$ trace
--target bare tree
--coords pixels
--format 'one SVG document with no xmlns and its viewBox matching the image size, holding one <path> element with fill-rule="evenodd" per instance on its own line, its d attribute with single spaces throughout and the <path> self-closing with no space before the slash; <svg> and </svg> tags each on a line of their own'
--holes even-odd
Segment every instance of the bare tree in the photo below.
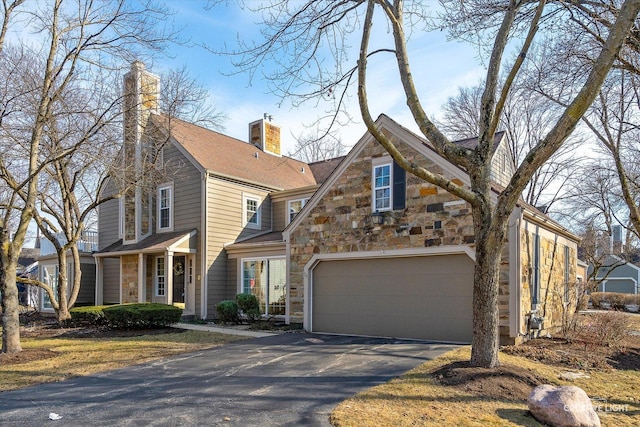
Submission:
<svg viewBox="0 0 640 427">
<path fill-rule="evenodd" d="M 499 127 L 505 131 L 508 137 L 512 161 L 514 165 L 520 164 L 528 153 L 544 136 L 549 124 L 557 117 L 559 108 L 557 104 L 545 97 L 534 93 L 521 85 L 515 87 L 508 97 L 500 119 Z M 567 181 L 575 172 L 582 160 L 575 155 L 574 148 L 583 142 L 582 135 L 575 135 L 570 136 L 562 147 L 536 172 L 523 193 L 523 199 L 529 204 L 543 209 L 545 213 L 551 213 L 552 205 L 566 197 Z M 483 89 L 481 85 L 467 88 L 460 88 L 457 95 L 448 99 L 443 108 L 443 118 L 436 123 L 449 138 L 460 139 L 478 136 L 480 120 L 479 114 Z"/>
<path fill-rule="evenodd" d="M 604 46 L 594 52 L 594 60 L 579 80 L 575 80 L 567 104 L 520 164 L 510 182 L 494 202 L 489 173 L 494 139 L 509 94 L 543 22 L 553 31 L 560 31 L 571 22 L 562 13 L 565 9 L 552 3 L 515 1 L 442 1 L 442 13 L 436 17 L 441 28 L 449 30 L 455 38 L 476 39 L 486 56 L 487 70 L 479 112 L 479 135 L 477 148 L 469 149 L 454 145 L 426 114 L 414 81 L 422 76 L 419 71 L 411 69 L 407 33 L 420 30 L 426 14 L 423 2 L 370 1 L 319 1 L 297 2 L 277 1 L 258 7 L 264 24 L 261 28 L 265 41 L 243 46 L 238 67 L 255 72 L 264 61 L 271 60 L 280 65 L 269 81 L 279 85 L 284 96 L 296 95 L 293 89 L 310 82 L 313 86 L 306 94 L 306 98 L 344 90 L 356 74 L 360 112 L 368 130 L 401 167 L 414 175 L 442 188 L 471 204 L 473 212 L 476 260 L 473 293 L 473 330 L 471 363 L 476 366 L 495 367 L 498 363 L 498 282 L 501 250 L 505 241 L 508 218 L 526 186 L 540 167 L 560 149 L 592 102 L 636 20 L 640 9 L 640 0 L 626 0 L 615 12 L 615 18 L 603 36 Z M 440 155 L 469 172 L 471 188 L 458 185 L 440 174 L 422 168 L 407 160 L 394 144 L 378 129 L 372 116 L 367 91 L 368 65 L 372 58 L 386 54 L 393 55 L 408 108 L 420 130 Z M 374 21 L 379 22 L 392 40 L 393 47 L 387 48 L 378 41 L 375 47 L 369 47 Z M 355 32 L 361 32 L 357 65 L 349 62 L 348 47 Z M 514 61 L 505 61 L 504 55 L 510 42 L 517 43 L 518 53 Z M 321 54 L 327 50 L 332 61 L 325 61 Z M 507 76 L 499 86 L 501 75 Z M 381 29 L 376 35 L 385 34 Z"/>
<path fill-rule="evenodd" d="M 301 135 L 296 139 L 296 143 L 292 151 L 288 153 L 289 156 L 303 161 L 309 163 L 326 160 L 344 155 L 348 148 L 343 144 L 340 138 L 331 133 L 326 133 L 321 137 L 319 132 Z"/>
<path fill-rule="evenodd" d="M 0 178 L 11 190 L 1 211 L 0 228 L 0 290 L 2 294 L 3 352 L 21 352 L 18 311 L 18 294 L 16 284 L 16 268 L 19 252 L 23 245 L 29 224 L 36 214 L 40 180 L 46 168 L 65 158 L 82 144 L 83 139 L 75 139 L 67 146 L 45 148 L 54 133 L 68 131 L 74 127 L 50 128 L 64 118 L 73 122 L 73 98 L 79 91 L 91 89 L 92 80 L 88 76 L 98 75 L 97 70 L 111 70 L 124 62 L 128 63 L 143 52 L 159 52 L 165 43 L 174 36 L 165 23 L 170 11 L 150 0 L 101 2 L 89 0 L 53 0 L 44 2 L 20 4 L 12 11 L 12 15 L 21 14 L 23 18 L 19 23 L 42 39 L 42 48 L 35 49 L 19 41 L 12 43 L 13 52 L 7 53 L 7 38 L 0 50 L 0 62 L 12 78 L 11 83 L 12 92 L 3 94 L 0 111 L 3 111 L 0 129 L 0 142 L 5 150 L 10 147 L 29 155 L 0 157 Z M 97 129 L 105 118 L 103 111 L 95 111 L 88 106 Z M 13 23 L 5 13 L 9 9 L 4 1 L 3 36 Z M 11 219 L 17 217 L 14 229 L 8 230 Z M 62 142 L 64 134 L 52 138 Z"/>
</svg>

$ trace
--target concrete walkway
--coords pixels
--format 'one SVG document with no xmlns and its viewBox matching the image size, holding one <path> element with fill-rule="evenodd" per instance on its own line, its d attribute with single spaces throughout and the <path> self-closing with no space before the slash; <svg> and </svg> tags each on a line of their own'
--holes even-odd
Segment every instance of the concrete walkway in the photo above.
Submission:
<svg viewBox="0 0 640 427">
<path fill-rule="evenodd" d="M 358 392 L 396 377 L 406 371 L 451 349 L 456 346 L 411 341 L 289 333 L 260 338 L 251 338 L 212 349 L 167 358 L 100 374 L 13 391 L 0 393 L 0 425 L 5 426 L 189 426 L 329 426 L 328 415 L 338 403 Z M 56 422 L 48 420 L 51 413 L 61 416 Z"/>
<path fill-rule="evenodd" d="M 258 338 L 267 337 L 276 335 L 276 334 L 267 332 L 250 330 L 239 329 L 235 328 L 227 328 L 206 324 L 198 324 L 180 323 L 175 324 L 171 327 L 182 329 L 212 332 L 249 337 Z"/>
</svg>

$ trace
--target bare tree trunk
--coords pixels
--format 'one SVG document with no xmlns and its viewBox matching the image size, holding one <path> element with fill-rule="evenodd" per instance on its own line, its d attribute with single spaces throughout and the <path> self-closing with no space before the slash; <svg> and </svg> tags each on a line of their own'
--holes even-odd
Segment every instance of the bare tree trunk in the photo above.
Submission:
<svg viewBox="0 0 640 427">
<path fill-rule="evenodd" d="M 57 302 L 53 303 L 58 321 L 63 321 L 69 319 L 70 315 L 68 311 L 67 296 L 68 272 L 66 251 L 63 249 L 58 255 L 59 272 L 57 285 L 58 287 L 58 291 Z"/>
<path fill-rule="evenodd" d="M 8 263 L 4 263 L 0 269 L 0 291 L 2 294 L 1 302 L 2 316 L 2 352 L 7 353 L 17 353 L 22 351 L 20 339 L 19 326 L 19 306 L 18 291 L 16 281 L 16 275 L 17 259 L 8 258 Z"/>
</svg>

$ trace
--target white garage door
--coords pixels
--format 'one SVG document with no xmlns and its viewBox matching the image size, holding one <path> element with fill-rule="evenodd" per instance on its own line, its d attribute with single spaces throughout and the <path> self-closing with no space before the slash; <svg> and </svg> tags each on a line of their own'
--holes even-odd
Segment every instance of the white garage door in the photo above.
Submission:
<svg viewBox="0 0 640 427">
<path fill-rule="evenodd" d="M 470 342 L 472 334 L 472 306 L 473 262 L 466 254 L 432 256 L 320 261 L 312 271 L 311 331 L 318 332 L 460 342 Z"/>
</svg>

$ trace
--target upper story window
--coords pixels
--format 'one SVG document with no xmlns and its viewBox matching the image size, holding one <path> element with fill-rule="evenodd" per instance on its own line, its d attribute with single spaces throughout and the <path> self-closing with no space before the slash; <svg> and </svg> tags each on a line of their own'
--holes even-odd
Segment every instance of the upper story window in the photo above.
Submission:
<svg viewBox="0 0 640 427">
<path fill-rule="evenodd" d="M 173 229 L 173 184 L 166 184 L 158 187 L 157 206 L 158 213 L 157 216 L 157 227 L 158 231 L 169 231 Z"/>
<path fill-rule="evenodd" d="M 373 170 L 373 205 L 375 210 L 380 211 L 391 210 L 391 195 L 392 191 L 391 184 L 391 164 L 382 164 L 384 165 L 375 166 Z"/>
<path fill-rule="evenodd" d="M 287 224 L 291 222 L 293 220 L 306 204 L 309 199 L 310 198 L 302 198 L 304 199 L 290 200 L 288 203 L 288 217 Z"/>
<path fill-rule="evenodd" d="M 249 195 L 243 195 L 243 214 L 244 222 L 248 228 L 261 229 L 260 206 L 260 199 L 257 197 Z"/>
<path fill-rule="evenodd" d="M 372 168 L 372 211 L 380 211 L 398 210 L 406 208 L 406 172 L 388 157 L 385 158 L 375 159 Z"/>
</svg>

